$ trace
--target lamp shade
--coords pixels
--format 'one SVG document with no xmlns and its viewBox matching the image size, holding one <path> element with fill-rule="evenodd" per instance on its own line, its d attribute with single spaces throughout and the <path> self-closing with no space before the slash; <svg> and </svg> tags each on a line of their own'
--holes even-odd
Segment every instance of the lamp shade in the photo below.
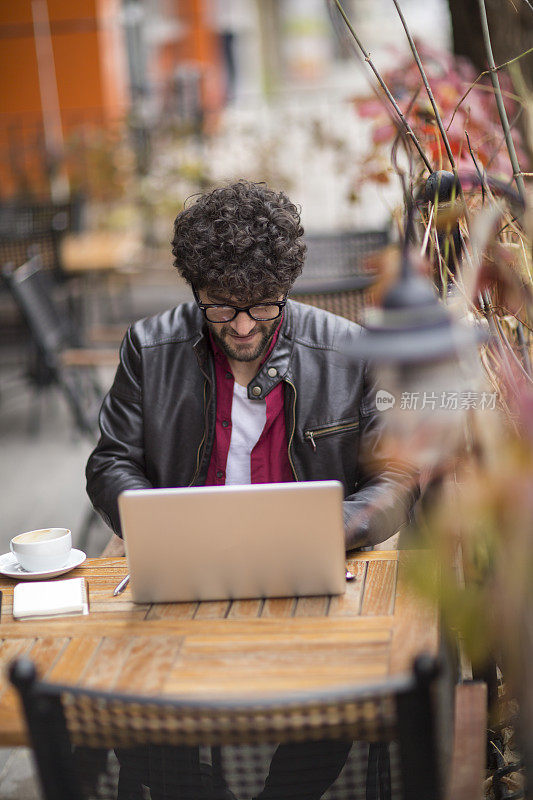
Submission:
<svg viewBox="0 0 533 800">
<path fill-rule="evenodd" d="M 414 364 L 454 359 L 467 348 L 474 349 L 486 338 L 485 332 L 479 327 L 464 324 L 454 318 L 447 307 L 440 301 L 431 283 L 419 275 L 408 275 L 393 285 L 384 298 L 382 307 L 371 307 L 365 311 L 362 321 L 364 330 L 351 354 L 376 363 Z"/>
<path fill-rule="evenodd" d="M 478 345 L 487 337 L 482 328 L 459 321 L 439 299 L 430 281 L 407 271 L 385 296 L 382 307 L 367 309 L 363 319 L 364 329 L 350 354 L 368 362 L 375 376 L 375 407 L 383 416 L 382 421 L 389 440 L 389 450 L 396 457 L 408 460 L 420 469 L 432 469 L 448 460 L 462 440 L 466 414 L 484 397 L 487 405 L 486 392 L 482 391 Z"/>
</svg>

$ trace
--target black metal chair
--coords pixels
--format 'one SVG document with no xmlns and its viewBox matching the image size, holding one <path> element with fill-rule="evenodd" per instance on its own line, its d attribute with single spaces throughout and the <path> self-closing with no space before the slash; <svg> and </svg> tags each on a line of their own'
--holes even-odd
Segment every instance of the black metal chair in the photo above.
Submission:
<svg viewBox="0 0 533 800">
<path fill-rule="evenodd" d="M 433 658 L 419 657 L 412 674 L 372 686 L 309 692 L 291 696 L 268 696 L 251 700 L 220 700 L 198 701 L 116 694 L 38 681 L 33 663 L 23 657 L 10 666 L 10 678 L 20 694 L 40 780 L 46 800 L 128 799 L 149 797 L 153 800 L 223 800 L 255 797 L 264 800 L 307 800 L 324 795 L 327 800 L 437 800 L 445 797 L 449 765 L 450 743 L 441 722 L 438 702 L 439 669 Z"/>
<path fill-rule="evenodd" d="M 41 264 L 53 274 L 55 279 L 65 283 L 68 288 L 67 300 L 73 309 L 80 304 L 78 280 L 73 280 L 62 268 L 60 253 L 60 243 L 64 232 L 79 231 L 83 226 L 84 197 L 79 195 L 64 203 L 56 203 L 49 199 L 12 199 L 0 201 L 0 267 L 10 265 L 15 268 L 27 262 L 31 257 L 38 256 L 41 260 Z M 23 328 L 4 286 L 0 282 L 0 301 L 6 312 L 0 322 L 0 334 L 4 341 L 17 338 L 24 333 Z"/>
<path fill-rule="evenodd" d="M 50 386 L 57 386 L 65 398 L 72 414 L 77 430 L 93 437 L 97 429 L 97 415 L 104 394 L 96 371 L 98 367 L 115 366 L 118 362 L 118 353 L 114 350 L 87 349 L 82 346 L 81 336 L 73 319 L 69 316 L 67 308 L 60 309 L 54 299 L 54 286 L 50 275 L 40 265 L 39 259 L 35 258 L 16 269 L 4 267 L 1 274 L 28 327 L 34 347 L 34 358 L 29 371 L 29 377 L 38 390 Z"/>
<path fill-rule="evenodd" d="M 55 300 L 55 286 L 50 272 L 42 268 L 37 257 L 16 269 L 3 267 L 2 276 L 27 325 L 30 334 L 32 346 L 26 375 L 37 394 L 51 387 L 57 387 L 67 402 L 76 430 L 95 441 L 98 428 L 98 413 L 105 392 L 98 377 L 98 369 L 102 367 L 115 367 L 118 363 L 118 351 L 114 349 L 83 348 L 82 337 L 75 322 L 69 314 L 69 306 L 59 307 Z M 77 543 L 83 550 L 87 545 L 97 514 L 91 506 L 85 516 Z M 34 430 L 38 428 L 38 417 L 35 413 L 31 420 Z"/>
<path fill-rule="evenodd" d="M 63 279 L 67 277 L 62 271 L 59 253 L 59 244 L 62 234 L 71 231 L 79 231 L 82 227 L 84 201 L 82 196 L 78 196 L 62 203 L 56 203 L 51 200 L 35 201 L 10 200 L 0 203 L 0 264 L 5 265 L 10 264 L 14 267 L 20 266 L 33 256 L 38 255 L 44 267 L 54 270 L 58 278 Z"/>
<path fill-rule="evenodd" d="M 69 231 L 78 232 L 84 227 L 83 223 L 85 199 L 80 193 L 62 202 L 57 202 L 49 198 L 38 199 L 34 198 L 14 198 L 0 201 L 0 235 L 12 234 L 19 236 L 51 230 L 55 230 L 59 232 Z"/>
</svg>

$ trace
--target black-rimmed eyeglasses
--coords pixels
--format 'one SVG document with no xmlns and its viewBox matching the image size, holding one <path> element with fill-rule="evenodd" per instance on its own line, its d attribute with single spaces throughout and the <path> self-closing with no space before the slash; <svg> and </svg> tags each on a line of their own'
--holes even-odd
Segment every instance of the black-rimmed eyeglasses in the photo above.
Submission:
<svg viewBox="0 0 533 800">
<path fill-rule="evenodd" d="M 197 304 L 208 321 L 214 323 L 224 323 L 232 321 L 239 313 L 244 312 L 248 314 L 254 321 L 270 321 L 279 317 L 286 303 L 286 296 L 282 301 L 263 303 L 257 303 L 253 305 L 245 307 L 241 307 L 225 304 L 220 304 L 202 303 L 194 287 L 192 287 L 193 293 Z"/>
</svg>

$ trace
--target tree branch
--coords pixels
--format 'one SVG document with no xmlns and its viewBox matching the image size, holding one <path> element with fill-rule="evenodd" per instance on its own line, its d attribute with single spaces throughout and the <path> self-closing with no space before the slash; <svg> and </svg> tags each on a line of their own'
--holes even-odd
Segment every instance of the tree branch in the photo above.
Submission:
<svg viewBox="0 0 533 800">
<path fill-rule="evenodd" d="M 446 128 L 448 131 L 460 106 L 470 92 L 483 77 L 490 74 L 491 70 L 486 70 L 481 73 L 478 76 L 458 102 L 455 107 L 449 123 Z M 533 52 L 533 47 L 532 47 L 514 58 L 507 61 L 495 67 L 495 71 L 499 71 L 505 67 L 510 65 Z M 514 96 L 515 99 L 520 99 Z"/>
<path fill-rule="evenodd" d="M 397 0 L 392 0 L 395 6 L 405 31 L 410 47 L 419 70 L 431 104 L 434 112 L 436 121 L 443 140 L 450 164 L 456 175 L 456 167 L 454 159 L 438 108 L 417 50 L 415 43 L 408 27 L 402 11 Z"/>
<path fill-rule="evenodd" d="M 504 104 L 496 68 L 493 55 L 484 0 L 478 0 L 483 36 L 490 75 L 494 90 L 496 102 L 502 126 L 504 131 L 507 148 L 513 171 L 514 177 L 518 191 L 523 202 L 525 203 L 526 199 L 525 187 L 512 137 L 506 110 Z"/>
<path fill-rule="evenodd" d="M 404 128 L 406 135 L 410 138 L 430 173 L 433 171 L 432 166 L 422 149 L 415 134 L 397 103 L 371 59 L 370 55 L 366 50 L 356 33 L 347 16 L 339 0 L 333 0 L 346 25 L 363 56 L 373 72 L 387 98 L 392 105 Z"/>
</svg>

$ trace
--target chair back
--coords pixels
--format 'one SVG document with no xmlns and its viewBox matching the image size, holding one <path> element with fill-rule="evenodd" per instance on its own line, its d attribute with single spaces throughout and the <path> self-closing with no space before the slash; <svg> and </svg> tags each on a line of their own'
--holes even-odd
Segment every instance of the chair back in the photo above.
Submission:
<svg viewBox="0 0 533 800">
<path fill-rule="evenodd" d="M 291 292 L 291 299 L 326 310 L 355 322 L 360 322 L 362 310 L 372 301 L 371 289 L 378 277 L 368 270 L 366 261 L 370 255 L 385 247 L 389 241 L 388 231 L 384 230 L 368 230 L 326 234 L 309 234 L 304 237 L 307 247 L 305 263 L 301 277 L 297 280 Z"/>
<path fill-rule="evenodd" d="M 316 280 L 307 282 L 297 281 L 291 293 L 291 299 L 305 304 L 317 307 L 346 318 L 354 322 L 360 322 L 362 312 L 371 300 L 371 289 L 376 280 L 374 275 L 354 275 L 346 278 L 329 278 L 322 280 Z"/>
<path fill-rule="evenodd" d="M 37 233 L 31 233 L 24 236 L 0 236 L 0 267 L 8 266 L 12 268 L 17 268 L 33 257 L 39 257 L 43 267 L 58 273 L 58 250 L 56 237 L 54 233 L 47 231 Z"/>
<path fill-rule="evenodd" d="M 62 235 L 68 231 L 78 231 L 82 226 L 83 199 L 80 195 L 60 204 L 50 200 L 36 201 L 27 203 L 13 200 L 0 203 L 0 266 L 9 265 L 15 268 L 21 265 L 34 256 L 38 255 L 44 267 L 54 270 L 63 278 L 59 255 L 59 241 Z"/>
<path fill-rule="evenodd" d="M 305 234 L 304 239 L 307 246 L 307 251 L 303 273 L 303 280 L 307 281 L 316 279 L 325 280 L 337 279 L 366 273 L 365 261 L 369 256 L 385 247 L 389 242 L 389 235 L 387 230 L 357 230 L 337 233 L 325 233 Z"/>
<path fill-rule="evenodd" d="M 45 798 L 49 800 L 77 800 L 146 797 L 143 787 L 149 787 L 151 800 L 227 800 L 254 796 L 263 800 L 309 800 L 323 796 L 328 800 L 440 800 L 444 795 L 444 782 L 439 765 L 437 731 L 433 699 L 438 670 L 433 659 L 419 659 L 414 674 L 373 686 L 319 691 L 287 696 L 269 696 L 247 700 L 214 700 L 168 699 L 116 694 L 38 681 L 33 663 L 24 657 L 12 663 L 9 675 L 21 698 Z"/>
<path fill-rule="evenodd" d="M 76 195 L 70 200 L 60 203 L 51 200 L 31 201 L 9 200 L 0 202 L 0 238 L 23 238 L 41 233 L 52 231 L 59 233 L 68 231 L 79 232 L 83 226 L 83 217 L 84 201 L 82 195 Z"/>
<path fill-rule="evenodd" d="M 54 299 L 54 281 L 48 272 L 42 268 L 40 260 L 36 257 L 16 269 L 7 267 L 2 270 L 3 277 L 14 300 L 26 321 L 36 347 L 47 367 L 52 370 L 57 367 L 59 354 L 66 347 L 75 346 L 79 343 L 66 313 L 62 313 Z"/>
</svg>

